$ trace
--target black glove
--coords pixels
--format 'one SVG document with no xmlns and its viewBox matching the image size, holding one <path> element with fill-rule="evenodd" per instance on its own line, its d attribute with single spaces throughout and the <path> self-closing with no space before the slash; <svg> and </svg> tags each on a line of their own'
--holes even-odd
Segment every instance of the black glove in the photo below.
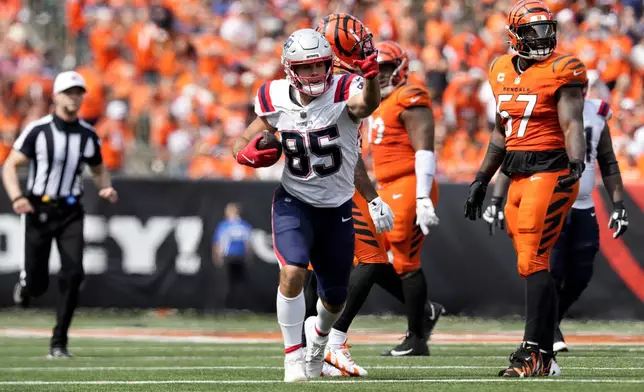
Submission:
<svg viewBox="0 0 644 392">
<path fill-rule="evenodd" d="M 628 217 L 624 206 L 623 201 L 613 202 L 613 211 L 610 217 L 609 224 L 609 229 L 616 229 L 613 234 L 613 238 L 615 239 L 621 236 L 627 231 L 629 222 L 628 221 Z"/>
<path fill-rule="evenodd" d="M 563 188 L 568 188 L 575 184 L 581 177 L 585 168 L 585 163 L 581 160 L 574 160 L 569 162 L 568 166 L 570 170 L 570 173 L 562 178 L 559 178 L 558 185 Z"/>
<path fill-rule="evenodd" d="M 490 235 L 494 235 L 497 227 L 502 230 L 506 229 L 505 228 L 504 220 L 503 201 L 503 197 L 492 197 L 490 205 L 488 206 L 483 214 L 483 218 L 489 226 L 489 231 Z"/>
<path fill-rule="evenodd" d="M 486 193 L 488 182 L 480 178 L 481 176 L 477 174 L 477 178 L 470 184 L 468 197 L 465 203 L 464 214 L 465 217 L 471 220 L 475 220 L 482 217 L 482 208 Z"/>
</svg>

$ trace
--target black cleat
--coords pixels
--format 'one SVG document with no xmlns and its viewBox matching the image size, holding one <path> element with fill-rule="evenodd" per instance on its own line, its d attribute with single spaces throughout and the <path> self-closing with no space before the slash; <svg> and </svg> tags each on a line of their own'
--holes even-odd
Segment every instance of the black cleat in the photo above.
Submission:
<svg viewBox="0 0 644 392">
<path fill-rule="evenodd" d="M 523 342 L 517 350 L 509 356 L 510 363 L 509 367 L 500 371 L 498 375 L 502 377 L 521 378 L 543 376 L 543 361 L 541 353 L 538 346 L 528 344 L 527 342 Z"/>
<path fill-rule="evenodd" d="M 47 355 L 47 359 L 69 359 L 73 357 L 73 355 L 64 347 L 53 347 L 49 349 L 49 354 Z"/>
<path fill-rule="evenodd" d="M 426 341 L 430 339 L 433 330 L 439 319 L 441 315 L 445 313 L 445 308 L 440 304 L 428 301 L 425 307 L 425 312 L 426 312 L 424 324 L 424 330 Z"/>
<path fill-rule="evenodd" d="M 19 282 L 14 286 L 13 295 L 13 299 L 15 304 L 20 306 L 23 308 L 28 308 L 30 304 L 30 297 L 27 292 L 25 287 Z"/>
<path fill-rule="evenodd" d="M 408 332 L 403 342 L 392 349 L 384 350 L 386 351 L 381 352 L 381 356 L 430 356 L 429 350 L 426 339 L 424 338 Z"/>
</svg>

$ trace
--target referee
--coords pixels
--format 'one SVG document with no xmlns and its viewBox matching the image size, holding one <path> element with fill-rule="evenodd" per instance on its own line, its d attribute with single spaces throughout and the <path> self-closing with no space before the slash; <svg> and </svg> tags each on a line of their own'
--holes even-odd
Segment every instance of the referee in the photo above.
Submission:
<svg viewBox="0 0 644 392">
<path fill-rule="evenodd" d="M 82 260 L 84 243 L 83 232 L 84 211 L 81 201 L 83 193 L 82 174 L 86 163 L 90 167 L 93 179 L 99 191 L 99 196 L 113 203 L 117 201 L 117 193 L 112 186 L 109 174 L 102 163 L 99 140 L 92 127 L 77 116 L 86 91 L 86 83 L 81 75 L 72 71 L 59 73 L 54 82 L 54 113 L 28 124 L 16 140 L 2 170 L 2 180 L 15 212 L 21 216 L 25 232 L 24 264 L 20 276 L 20 281 L 14 289 L 14 301 L 26 308 L 31 297 L 38 297 L 47 291 L 49 280 L 49 259 L 52 240 L 56 240 L 60 254 L 61 266 L 58 276 L 59 299 L 48 358 L 70 358 L 71 354 L 67 351 L 68 332 L 78 300 L 79 288 L 84 277 Z M 17 172 L 17 166 L 29 163 L 29 170 L 26 191 L 22 193 Z"/>
</svg>

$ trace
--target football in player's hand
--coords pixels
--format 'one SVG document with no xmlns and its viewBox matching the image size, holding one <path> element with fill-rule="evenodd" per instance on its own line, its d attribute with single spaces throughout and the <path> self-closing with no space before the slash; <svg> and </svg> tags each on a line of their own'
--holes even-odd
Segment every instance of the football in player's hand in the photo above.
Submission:
<svg viewBox="0 0 644 392">
<path fill-rule="evenodd" d="M 282 154 L 282 147 L 281 143 L 278 139 L 273 133 L 266 131 L 262 133 L 263 137 L 256 143 L 257 150 L 277 149 L 277 155 L 275 161 L 278 161 Z"/>
</svg>

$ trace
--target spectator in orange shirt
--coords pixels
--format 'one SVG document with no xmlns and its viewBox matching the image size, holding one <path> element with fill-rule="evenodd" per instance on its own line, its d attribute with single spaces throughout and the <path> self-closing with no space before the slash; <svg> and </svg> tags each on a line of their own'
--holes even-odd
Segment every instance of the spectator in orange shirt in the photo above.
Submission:
<svg viewBox="0 0 644 392">
<path fill-rule="evenodd" d="M 81 109 L 79 112 L 79 116 L 92 125 L 95 125 L 104 113 L 105 109 L 105 96 L 104 87 L 102 81 L 102 74 L 93 63 L 75 70 L 82 75 L 86 82 L 87 90 Z"/>
<path fill-rule="evenodd" d="M 96 132 L 101 141 L 101 152 L 105 166 L 113 173 L 118 173 L 123 170 L 125 153 L 132 148 L 134 140 L 134 136 L 131 130 L 126 123 L 128 112 L 127 105 L 122 101 L 111 101 L 107 106 L 106 111 L 106 115 L 96 126 Z"/>
<path fill-rule="evenodd" d="M 115 19 L 113 10 L 103 7 L 98 10 L 96 17 L 97 23 L 90 32 L 89 41 L 90 46 L 96 67 L 99 71 L 103 72 L 107 69 L 111 62 L 118 58 L 120 53 L 119 44 L 120 46 L 120 39 L 119 30 L 114 24 Z"/>
<path fill-rule="evenodd" d="M 0 165 L 2 165 L 6 159 L 20 130 L 20 117 L 16 106 L 12 105 L 0 104 Z"/>
<path fill-rule="evenodd" d="M 443 97 L 443 103 L 445 114 L 445 120 L 446 124 L 450 130 L 454 130 L 458 128 L 466 128 L 471 124 L 477 124 L 477 128 L 485 128 L 487 125 L 485 105 L 479 99 L 479 90 L 484 78 L 484 71 L 477 68 L 473 68 L 467 73 L 463 73 L 453 78 L 446 90 Z"/>
</svg>

